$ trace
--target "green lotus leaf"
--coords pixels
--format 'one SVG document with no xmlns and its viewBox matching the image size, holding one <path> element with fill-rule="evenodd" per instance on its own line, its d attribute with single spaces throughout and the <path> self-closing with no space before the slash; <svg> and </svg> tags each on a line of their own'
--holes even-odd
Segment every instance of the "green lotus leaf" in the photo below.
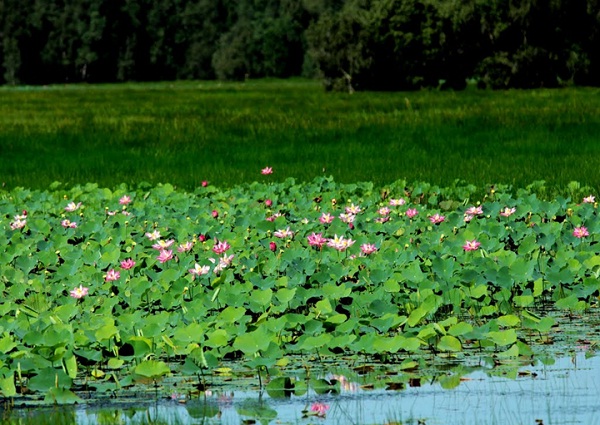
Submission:
<svg viewBox="0 0 600 425">
<path fill-rule="evenodd" d="M 239 335 L 235 339 L 233 343 L 233 347 L 238 350 L 249 356 L 256 354 L 267 349 L 270 343 L 270 336 L 265 332 L 264 328 L 260 327 L 257 330 Z"/>
<path fill-rule="evenodd" d="M 171 373 L 170 369 L 166 363 L 162 361 L 150 360 L 146 360 L 138 364 L 134 369 L 135 374 L 148 378 L 152 379 L 156 379 Z"/>
<path fill-rule="evenodd" d="M 29 379 L 28 384 L 28 388 L 31 390 L 44 392 L 52 388 L 57 388 L 70 389 L 73 380 L 61 369 L 49 367 L 38 370 L 36 375 Z"/>
<path fill-rule="evenodd" d="M 500 326 L 507 327 L 514 327 L 519 325 L 521 321 L 518 316 L 512 315 L 505 315 L 497 318 L 497 322 Z"/>
<path fill-rule="evenodd" d="M 504 346 L 516 343 L 517 335 L 515 329 L 506 329 L 508 330 L 496 331 L 491 331 L 487 333 L 487 337 L 495 344 L 499 346 Z"/>
<path fill-rule="evenodd" d="M 440 338 L 440 340 L 437 345 L 437 348 L 442 351 L 448 351 L 457 352 L 462 350 L 462 345 L 460 341 L 455 337 L 451 335 L 445 335 Z"/>
<path fill-rule="evenodd" d="M 48 389 L 45 396 L 44 401 L 45 403 L 60 404 L 70 404 L 83 403 L 83 400 L 74 393 L 68 389 L 59 387 L 53 387 Z"/>
<path fill-rule="evenodd" d="M 16 390 L 14 377 L 12 373 L 7 376 L 0 379 L 0 393 L 5 397 L 13 397 L 17 395 L 17 391 Z"/>
</svg>

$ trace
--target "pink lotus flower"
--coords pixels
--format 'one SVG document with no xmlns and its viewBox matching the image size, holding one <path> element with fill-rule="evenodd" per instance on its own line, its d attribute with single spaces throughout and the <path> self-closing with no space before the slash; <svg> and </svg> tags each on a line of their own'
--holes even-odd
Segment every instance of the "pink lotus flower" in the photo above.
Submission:
<svg viewBox="0 0 600 425">
<path fill-rule="evenodd" d="M 61 221 L 61 223 L 62 227 L 67 228 L 77 228 L 77 224 L 78 223 L 74 222 L 69 221 L 71 220 L 65 219 Z"/>
<path fill-rule="evenodd" d="M 438 224 L 443 222 L 444 220 L 445 222 L 445 216 L 438 214 L 437 213 L 429 217 L 429 221 L 430 220 L 432 224 Z"/>
<path fill-rule="evenodd" d="M 411 218 L 415 217 L 418 213 L 417 209 L 413 208 L 406 210 L 406 215 L 410 218 Z"/>
<path fill-rule="evenodd" d="M 402 198 L 398 198 L 400 199 L 390 199 L 389 204 L 391 206 L 401 206 L 405 204 L 407 202 Z"/>
<path fill-rule="evenodd" d="M 88 294 L 89 290 L 90 289 L 81 285 L 70 291 L 70 296 L 76 299 L 78 299 L 82 298 Z"/>
<path fill-rule="evenodd" d="M 158 230 L 154 230 L 152 233 L 148 232 L 144 235 L 151 241 L 154 241 L 159 239 L 161 236 L 160 232 Z"/>
<path fill-rule="evenodd" d="M 120 277 L 120 272 L 115 270 L 116 269 L 112 269 L 108 270 L 105 280 L 106 282 L 115 281 L 119 279 Z"/>
<path fill-rule="evenodd" d="M 464 219 L 465 222 L 470 222 L 474 217 L 474 216 L 469 214 L 465 214 Z"/>
<path fill-rule="evenodd" d="M 316 416 L 324 418 L 326 414 L 329 409 L 329 405 L 317 402 L 313 403 L 310 409 L 311 412 Z"/>
<path fill-rule="evenodd" d="M 218 260 L 218 264 L 214 267 L 213 272 L 216 274 L 218 274 L 224 269 L 230 265 L 235 255 L 231 255 L 227 256 L 226 254 L 219 258 Z M 209 259 L 213 264 L 217 262 L 217 260 L 213 259 L 214 258 L 209 258 Z"/>
<path fill-rule="evenodd" d="M 360 247 L 361 250 L 364 255 L 369 255 L 377 251 L 377 247 L 373 244 L 362 244 Z"/>
<path fill-rule="evenodd" d="M 275 252 L 277 250 L 277 246 L 275 242 L 273 241 L 272 240 L 269 244 L 269 249 L 273 252 Z"/>
<path fill-rule="evenodd" d="M 181 253 L 184 252 L 188 252 L 194 247 L 193 242 L 189 241 L 187 242 L 179 245 L 177 249 L 177 251 Z"/>
<path fill-rule="evenodd" d="M 198 240 L 201 242 L 205 242 L 208 238 L 209 237 L 205 234 L 201 234 L 198 236 Z"/>
<path fill-rule="evenodd" d="M 594 203 L 595 201 L 595 197 L 593 195 L 589 195 L 589 196 L 583 198 L 583 203 Z"/>
<path fill-rule="evenodd" d="M 119 204 L 123 205 L 127 205 L 132 202 L 130 196 L 126 195 L 123 195 L 119 200 Z"/>
<path fill-rule="evenodd" d="M 315 246 L 321 249 L 323 245 L 327 243 L 328 240 L 322 236 L 322 232 L 317 234 L 313 232 L 312 234 L 307 237 L 309 245 L 311 246 Z"/>
<path fill-rule="evenodd" d="M 203 187 L 207 187 L 208 185 L 208 181 L 204 180 L 201 182 L 201 186 Z"/>
<path fill-rule="evenodd" d="M 270 207 L 271 207 L 273 202 L 272 201 L 271 199 L 266 199 L 264 202 L 265 206 Z"/>
<path fill-rule="evenodd" d="M 215 218 L 215 219 L 219 217 L 219 214 L 217 210 L 213 210 L 211 213 L 213 218 Z"/>
<path fill-rule="evenodd" d="M 283 215 L 279 212 L 276 213 L 266 218 L 267 221 L 272 222 L 276 220 L 278 218 L 282 216 Z"/>
<path fill-rule="evenodd" d="M 26 224 L 26 220 L 22 219 L 15 219 L 14 221 L 10 223 L 10 226 L 11 230 L 15 230 L 24 228 Z"/>
<path fill-rule="evenodd" d="M 319 221 L 323 224 L 328 224 L 332 223 L 335 218 L 334 216 L 328 213 L 323 213 L 319 219 Z"/>
<path fill-rule="evenodd" d="M 219 241 L 215 238 L 215 244 L 212 249 L 215 253 L 219 255 L 224 253 L 229 249 L 231 248 L 229 244 L 225 241 Z"/>
<path fill-rule="evenodd" d="M 573 236 L 574 236 L 578 238 L 582 238 L 590 235 L 587 228 L 582 226 L 579 227 L 575 227 L 573 231 Z"/>
<path fill-rule="evenodd" d="M 274 236 L 280 238 L 292 238 L 294 234 L 295 233 L 289 229 L 291 228 L 287 227 L 286 229 L 282 229 L 278 230 L 273 233 Z"/>
<path fill-rule="evenodd" d="M 345 223 L 347 223 L 349 224 L 354 222 L 356 216 L 354 214 L 348 213 L 343 213 L 339 215 L 340 220 Z"/>
<path fill-rule="evenodd" d="M 343 236 L 338 237 L 336 233 L 334 238 L 328 240 L 327 245 L 336 249 L 341 252 L 343 252 L 344 251 L 355 243 L 355 240 L 350 239 L 346 239 L 345 240 Z"/>
<path fill-rule="evenodd" d="M 64 209 L 69 212 L 73 212 L 80 208 L 82 205 L 82 203 L 80 202 L 76 204 L 74 202 L 70 202 Z"/>
<path fill-rule="evenodd" d="M 133 259 L 129 258 L 130 259 L 122 260 L 120 264 L 122 269 L 127 270 L 128 270 L 134 267 L 136 263 Z"/>
<path fill-rule="evenodd" d="M 159 251 L 159 257 L 158 255 L 157 259 L 160 263 L 164 263 L 172 259 L 173 257 L 173 251 L 171 250 L 165 250 L 167 249 Z"/>
<path fill-rule="evenodd" d="M 261 174 L 266 175 L 272 174 L 273 172 L 272 167 L 268 167 L 268 166 L 261 170 Z"/>
<path fill-rule="evenodd" d="M 481 243 L 474 239 L 475 240 L 469 241 L 467 240 L 463 246 L 463 249 L 466 251 L 474 251 L 478 249 L 480 247 Z"/>
<path fill-rule="evenodd" d="M 508 217 L 516 212 L 516 208 L 514 207 L 511 208 L 505 207 L 500 213 L 501 216 Z"/>
<path fill-rule="evenodd" d="M 193 279 L 194 277 L 199 276 L 207 274 L 210 272 L 210 267 L 207 265 L 201 266 L 197 263 L 196 263 L 193 269 L 188 270 L 191 275 L 192 273 Z"/>
<path fill-rule="evenodd" d="M 390 214 L 390 210 L 389 207 L 383 207 L 379 208 L 378 211 L 377 211 L 379 215 L 384 216 L 384 217 L 389 215 Z"/>
<path fill-rule="evenodd" d="M 353 204 L 350 205 L 345 208 L 346 213 L 354 215 L 356 215 L 360 213 L 362 211 L 360 207 Z"/>
<path fill-rule="evenodd" d="M 152 248 L 156 250 L 163 250 L 169 248 L 175 241 L 172 239 L 168 240 L 160 240 L 156 243 L 152 245 Z"/>
<path fill-rule="evenodd" d="M 465 211 L 465 214 L 473 216 L 483 214 L 483 211 L 481 206 L 476 206 L 478 207 L 472 206 Z"/>
</svg>

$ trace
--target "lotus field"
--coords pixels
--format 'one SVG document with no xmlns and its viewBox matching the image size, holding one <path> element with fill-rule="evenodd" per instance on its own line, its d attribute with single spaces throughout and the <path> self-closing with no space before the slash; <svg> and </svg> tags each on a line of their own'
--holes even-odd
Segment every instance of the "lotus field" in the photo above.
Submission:
<svg viewBox="0 0 600 425">
<path fill-rule="evenodd" d="M 169 376 L 202 380 L 230 361 L 238 361 L 264 383 L 276 377 L 289 389 L 300 383 L 286 377 L 286 367 L 296 356 L 321 362 L 342 355 L 357 361 L 397 363 L 413 369 L 419 368 L 418 356 L 437 354 L 461 360 L 480 353 L 498 358 L 536 358 L 543 344 L 550 342 L 559 317 L 577 317 L 598 309 L 600 262 L 598 207 L 592 195 L 543 200 L 526 188 L 513 194 L 496 187 L 477 199 L 472 196 L 482 191 L 472 186 L 445 188 L 399 181 L 380 189 L 370 183 L 340 184 L 325 176 L 299 185 L 292 178 L 277 183 L 266 166 L 256 182 L 221 190 L 206 181 L 193 192 L 180 191 L 167 184 L 133 189 L 124 185 L 109 191 L 92 184 L 66 189 L 57 184 L 42 192 L 20 188 L 0 193 L 0 245 L 0 283 L 3 294 L 0 304 L 0 393 L 21 402 L 73 403 L 90 396 L 116 395 L 144 382 L 155 391 L 167 392 L 160 382 Z"/>
</svg>

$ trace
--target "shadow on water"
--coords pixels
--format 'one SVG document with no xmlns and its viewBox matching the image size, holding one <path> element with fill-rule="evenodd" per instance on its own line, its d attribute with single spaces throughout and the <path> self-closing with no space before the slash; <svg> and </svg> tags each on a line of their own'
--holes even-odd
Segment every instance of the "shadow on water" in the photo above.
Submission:
<svg viewBox="0 0 600 425">
<path fill-rule="evenodd" d="M 319 393 L 310 390 L 301 396 L 272 397 L 266 392 L 237 390 L 206 393 L 206 397 L 187 399 L 176 394 L 168 399 L 134 402 L 78 405 L 74 407 L 34 408 L 2 410 L 2 424 L 26 425 L 41 424 L 75 424 L 79 425 L 110 424 L 136 425 L 141 424 L 169 425 L 214 424 L 320 424 L 324 425 L 361 424 L 415 425 L 490 424 L 556 425 L 563 424 L 600 424 L 599 381 L 600 357 L 578 353 L 571 356 L 516 369 L 515 374 L 491 374 L 480 368 L 457 378 L 457 384 L 449 386 L 440 381 L 431 382 L 409 381 L 409 385 L 394 385 L 390 377 L 382 376 L 378 379 L 391 381 L 383 388 L 375 388 L 337 376 L 342 382 L 339 394 Z M 322 416 L 310 410 L 315 405 L 323 407 Z"/>
</svg>

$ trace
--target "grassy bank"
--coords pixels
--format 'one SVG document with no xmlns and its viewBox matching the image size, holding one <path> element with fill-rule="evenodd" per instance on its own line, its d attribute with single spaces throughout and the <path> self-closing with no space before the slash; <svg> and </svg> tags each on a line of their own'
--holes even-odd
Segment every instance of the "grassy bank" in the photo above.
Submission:
<svg viewBox="0 0 600 425">
<path fill-rule="evenodd" d="M 280 180 L 291 176 L 302 182 L 326 173 L 341 182 L 369 180 L 382 185 L 399 179 L 427 181 L 445 186 L 458 179 L 480 186 L 497 182 L 522 188 L 536 180 L 545 180 L 550 186 L 563 187 L 574 179 L 595 189 L 600 188 L 600 98 L 598 89 L 575 89 L 497 92 L 468 90 L 463 92 L 357 93 L 353 95 L 324 93 L 317 82 L 297 80 L 289 81 L 252 81 L 244 83 L 191 82 L 82 86 L 0 88 L 0 181 L 7 187 L 45 188 L 55 180 L 70 185 L 92 182 L 111 188 L 122 182 L 130 184 L 167 182 L 191 190 L 205 179 L 222 188 L 260 178 L 260 169 L 270 164 L 275 170 L 274 178 Z"/>
</svg>

